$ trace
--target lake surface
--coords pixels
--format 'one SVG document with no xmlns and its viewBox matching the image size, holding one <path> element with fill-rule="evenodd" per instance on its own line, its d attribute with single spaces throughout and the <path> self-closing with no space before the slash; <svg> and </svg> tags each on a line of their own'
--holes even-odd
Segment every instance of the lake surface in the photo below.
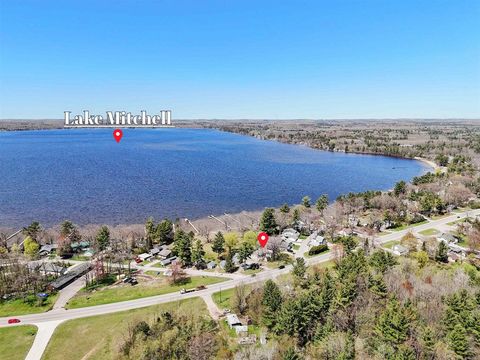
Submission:
<svg viewBox="0 0 480 360">
<path fill-rule="evenodd" d="M 313 201 L 324 192 L 333 200 L 340 194 L 375 189 L 387 190 L 400 180 L 407 180 L 428 170 L 428 166 L 417 161 L 378 156 L 348 154 L 317 151 L 306 147 L 259 140 L 255 138 L 206 129 L 125 129 L 122 141 L 117 144 L 112 137 L 112 129 L 73 129 L 37 131 L 0 132 L 0 226 L 25 226 L 35 219 L 47 226 L 69 219 L 79 224 L 96 223 L 116 224 L 125 223 L 143 223 L 150 215 L 157 219 L 182 217 L 197 218 L 226 211 L 231 213 L 300 202 L 304 195 L 309 195 Z"/>
</svg>

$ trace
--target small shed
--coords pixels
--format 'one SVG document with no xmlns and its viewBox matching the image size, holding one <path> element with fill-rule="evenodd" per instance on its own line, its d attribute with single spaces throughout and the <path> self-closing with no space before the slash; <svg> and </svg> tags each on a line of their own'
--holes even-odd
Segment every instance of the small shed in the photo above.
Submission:
<svg viewBox="0 0 480 360">
<path fill-rule="evenodd" d="M 234 328 L 236 326 L 242 326 L 242 324 L 239 319 L 237 315 L 235 314 L 228 314 L 226 317 L 226 321 L 228 324 L 230 328 Z"/>
</svg>

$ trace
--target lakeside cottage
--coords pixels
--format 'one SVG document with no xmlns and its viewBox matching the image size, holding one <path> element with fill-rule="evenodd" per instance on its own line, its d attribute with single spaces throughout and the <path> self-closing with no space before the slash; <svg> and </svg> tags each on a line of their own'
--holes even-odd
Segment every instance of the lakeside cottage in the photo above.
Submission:
<svg viewBox="0 0 480 360">
<path fill-rule="evenodd" d="M 39 251 L 39 255 L 42 256 L 47 256 L 51 254 L 57 250 L 58 246 L 57 244 L 49 244 L 45 245 L 42 245 Z"/>
</svg>

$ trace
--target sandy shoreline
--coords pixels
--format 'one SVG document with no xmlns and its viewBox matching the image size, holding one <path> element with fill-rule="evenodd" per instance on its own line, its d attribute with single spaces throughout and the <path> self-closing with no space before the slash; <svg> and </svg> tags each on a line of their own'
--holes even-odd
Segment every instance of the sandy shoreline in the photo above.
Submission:
<svg viewBox="0 0 480 360">
<path fill-rule="evenodd" d="M 442 168 L 439 166 L 434 162 L 430 160 L 423 158 L 419 157 L 415 157 L 414 160 L 417 160 L 433 168 L 434 172 L 435 171 Z"/>
</svg>

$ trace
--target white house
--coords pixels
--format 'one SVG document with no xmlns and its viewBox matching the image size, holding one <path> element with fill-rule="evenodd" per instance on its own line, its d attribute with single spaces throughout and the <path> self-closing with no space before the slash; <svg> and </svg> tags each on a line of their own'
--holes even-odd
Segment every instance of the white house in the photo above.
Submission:
<svg viewBox="0 0 480 360">
<path fill-rule="evenodd" d="M 393 246 L 392 250 L 394 254 L 399 255 L 405 255 L 409 253 L 408 248 L 405 247 L 399 244 L 397 244 Z"/>
<path fill-rule="evenodd" d="M 312 238 L 308 243 L 309 248 L 310 247 L 322 245 L 326 244 L 326 241 L 324 237 L 320 235 L 317 235 L 313 237 Z"/>
</svg>

